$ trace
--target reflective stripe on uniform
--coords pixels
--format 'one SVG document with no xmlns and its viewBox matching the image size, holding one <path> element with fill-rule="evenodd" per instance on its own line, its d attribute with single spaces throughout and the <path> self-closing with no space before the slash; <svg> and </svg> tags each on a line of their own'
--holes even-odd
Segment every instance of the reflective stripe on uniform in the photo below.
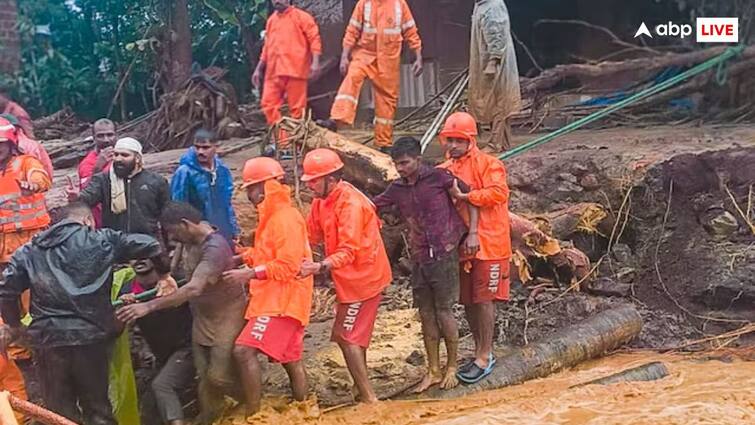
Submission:
<svg viewBox="0 0 755 425">
<path fill-rule="evenodd" d="M 358 99 L 355 97 L 350 95 L 344 94 L 338 94 L 335 98 L 336 101 L 341 100 L 345 100 L 351 102 L 355 104 L 358 104 Z"/>
<path fill-rule="evenodd" d="M 357 20 L 352 18 L 349 22 L 350 24 L 351 25 L 359 29 L 363 28 L 362 27 L 362 23 L 358 21 Z"/>
<path fill-rule="evenodd" d="M 371 0 L 367 0 L 365 3 L 363 13 L 364 18 L 364 22 L 368 24 L 368 26 L 371 22 L 372 6 Z"/>
<path fill-rule="evenodd" d="M 43 217 L 47 215 L 47 211 L 43 210 L 44 211 L 37 211 L 32 213 L 24 214 L 15 214 L 11 217 L 0 217 L 0 225 L 3 225 L 11 223 L 15 223 L 17 228 L 21 228 L 21 223 L 22 221 L 34 219 Z"/>
<path fill-rule="evenodd" d="M 20 195 L 19 193 L 10 193 L 12 194 L 0 195 L 0 205 L 6 202 L 12 200 L 17 199 L 21 196 Z"/>
<path fill-rule="evenodd" d="M 21 211 L 22 210 L 26 210 L 38 208 L 46 206 L 46 204 L 44 200 L 40 200 L 42 201 L 38 201 L 28 204 L 24 203 L 24 204 L 19 203 L 18 205 L 17 203 L 17 210 Z"/>
<path fill-rule="evenodd" d="M 394 27 L 384 29 L 382 33 L 389 35 L 400 35 L 402 32 L 401 24 L 402 18 L 402 13 L 401 4 L 400 0 L 396 0 L 394 3 Z"/>
<path fill-rule="evenodd" d="M 375 124 L 388 125 L 392 125 L 394 124 L 394 120 L 390 119 L 375 117 L 373 123 Z"/>
<path fill-rule="evenodd" d="M 363 15 L 364 23 L 362 28 L 364 33 L 374 34 L 377 31 L 375 27 L 372 26 L 371 15 L 372 17 L 372 2 L 369 0 L 364 3 Z"/>
<path fill-rule="evenodd" d="M 415 26 L 416 24 L 414 20 L 410 20 L 402 25 L 402 29 L 405 30 L 409 29 Z"/>
</svg>

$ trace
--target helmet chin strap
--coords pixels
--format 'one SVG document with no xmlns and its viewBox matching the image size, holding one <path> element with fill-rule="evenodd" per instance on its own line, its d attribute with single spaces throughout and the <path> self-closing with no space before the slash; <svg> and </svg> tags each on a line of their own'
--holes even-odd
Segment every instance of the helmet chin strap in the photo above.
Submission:
<svg viewBox="0 0 755 425">
<path fill-rule="evenodd" d="M 323 198 L 327 197 L 327 196 L 329 193 L 329 181 L 327 176 L 325 177 L 324 178 L 324 185 Z"/>
</svg>

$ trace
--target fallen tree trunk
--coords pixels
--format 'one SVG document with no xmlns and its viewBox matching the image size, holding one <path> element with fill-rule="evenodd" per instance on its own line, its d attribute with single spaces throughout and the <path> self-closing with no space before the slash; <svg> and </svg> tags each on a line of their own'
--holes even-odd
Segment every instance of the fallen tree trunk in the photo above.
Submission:
<svg viewBox="0 0 755 425">
<path fill-rule="evenodd" d="M 498 359 L 492 374 L 478 383 L 466 386 L 463 385 L 447 391 L 434 388 L 420 395 L 419 398 L 458 398 L 475 392 L 500 388 L 521 383 L 531 379 L 544 377 L 563 369 L 568 368 L 616 349 L 629 342 L 639 334 L 642 328 L 642 317 L 632 305 L 624 305 L 613 309 L 604 311 L 582 322 L 566 327 L 547 339 L 518 348 L 509 354 Z"/>
<path fill-rule="evenodd" d="M 651 381 L 661 379 L 668 376 L 668 370 L 664 363 L 660 362 L 652 362 L 633 368 L 629 369 L 601 378 L 572 386 L 571 388 L 579 387 L 589 385 L 606 385 L 623 382 Z"/>
<path fill-rule="evenodd" d="M 372 194 L 378 194 L 387 188 L 389 182 L 399 177 L 390 156 L 368 147 L 354 142 L 338 134 L 323 128 L 311 122 L 305 123 L 296 120 L 284 118 L 281 125 L 285 130 L 291 132 L 302 131 L 301 125 L 309 125 L 304 130 L 309 136 L 298 142 L 304 143 L 307 149 L 328 148 L 338 152 L 345 165 L 344 172 L 344 177 L 351 182 Z"/>
<path fill-rule="evenodd" d="M 587 80 L 608 78 L 616 74 L 626 72 L 650 72 L 673 66 L 689 66 L 703 62 L 723 53 L 727 48 L 722 46 L 709 48 L 688 53 L 673 54 L 621 61 L 611 61 L 598 64 L 573 64 L 559 65 L 542 73 L 538 76 L 521 82 L 523 94 L 543 91 L 553 88 L 567 78 L 573 78 L 579 80 L 582 86 Z M 755 54 L 755 45 L 744 50 L 741 57 L 748 58 Z"/>
<path fill-rule="evenodd" d="M 77 138 L 72 140 L 54 139 L 41 142 L 51 158 L 54 169 L 66 169 L 77 165 L 94 146 L 94 142 L 90 139 Z"/>
</svg>

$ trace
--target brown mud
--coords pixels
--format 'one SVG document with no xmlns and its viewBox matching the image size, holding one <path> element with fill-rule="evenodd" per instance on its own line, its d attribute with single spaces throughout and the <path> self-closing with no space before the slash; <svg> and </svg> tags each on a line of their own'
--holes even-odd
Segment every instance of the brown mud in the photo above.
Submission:
<svg viewBox="0 0 755 425">
<path fill-rule="evenodd" d="M 622 353 L 587 362 L 573 369 L 515 386 L 475 394 L 457 399 L 412 401 L 408 400 L 380 402 L 374 405 L 359 405 L 328 411 L 314 409 L 312 405 L 288 404 L 279 398 L 266 399 L 261 413 L 254 417 L 251 423 L 276 425 L 283 423 L 344 424 L 356 425 L 379 424 L 411 425 L 418 424 L 487 424 L 514 423 L 526 425 L 554 424 L 688 424 L 693 423 L 746 424 L 755 422 L 755 366 L 752 349 L 720 352 L 713 355 L 660 354 L 653 352 Z M 636 367 L 652 361 L 664 362 L 670 374 L 662 379 L 645 382 L 625 382 L 608 385 L 573 386 L 609 375 L 617 371 Z M 224 419 L 221 424 L 244 424 L 244 420 L 238 416 Z"/>
<path fill-rule="evenodd" d="M 506 161 L 511 189 L 511 211 L 537 216 L 589 201 L 606 209 L 609 222 L 618 224 L 592 233 L 579 231 L 559 238 L 589 253 L 595 269 L 590 292 L 580 292 L 548 277 L 547 269 L 533 284 L 545 286 L 536 295 L 530 286 L 513 283 L 511 301 L 497 305 L 496 345 L 502 351 L 546 336 L 558 329 L 623 303 L 633 303 L 644 319 L 643 333 L 629 345 L 634 348 L 665 349 L 737 328 L 755 320 L 755 237 L 747 222 L 755 220 L 755 125 L 731 126 L 670 126 L 580 131 Z M 421 423 L 437 421 L 497 423 L 515 419 L 522 423 L 686 423 L 697 414 L 702 418 L 722 418 L 717 423 L 752 423 L 753 410 L 753 363 L 744 361 L 699 363 L 688 357 L 670 357 L 671 376 L 656 382 L 622 384 L 565 391 L 571 385 L 618 372 L 629 367 L 669 357 L 646 353 L 610 357 L 545 379 L 442 404 L 395 402 L 337 410 L 317 420 L 321 423 Z M 424 360 L 418 318 L 413 310 L 399 227 L 388 223 L 386 242 L 394 259 L 394 281 L 381 308 L 373 345 L 368 356 L 371 380 L 381 398 L 397 395 L 420 379 Z M 329 343 L 333 296 L 324 280 L 314 299 L 316 318 L 307 330 L 305 359 L 312 389 L 322 409 L 351 402 L 351 382 L 335 344 Z M 279 365 L 268 365 L 265 389 L 273 396 L 266 403 L 265 423 L 294 423 L 313 413 L 311 407 L 297 409 L 297 417 L 287 407 L 287 379 Z M 238 176 L 245 160 L 259 154 L 259 145 L 231 146 L 224 160 Z M 233 201 L 248 242 L 256 222 L 256 213 L 240 191 Z M 169 174 L 183 151 L 168 151 L 146 157 L 147 166 Z M 692 350 L 753 345 L 753 334 L 686 348 Z M 48 197 L 52 205 L 60 203 L 69 170 L 56 173 L 56 189 Z M 459 307 L 463 357 L 473 349 L 468 327 Z M 300 205 L 305 212 L 312 198 L 302 187 Z M 428 153 L 433 160 L 441 158 L 435 144 Z M 515 145 L 532 137 L 517 136 Z"/>
</svg>

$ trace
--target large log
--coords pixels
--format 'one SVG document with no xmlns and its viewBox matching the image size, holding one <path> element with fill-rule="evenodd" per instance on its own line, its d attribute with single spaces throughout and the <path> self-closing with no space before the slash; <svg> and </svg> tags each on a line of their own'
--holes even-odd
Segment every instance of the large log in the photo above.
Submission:
<svg viewBox="0 0 755 425">
<path fill-rule="evenodd" d="M 596 64 L 571 64 L 559 65 L 545 71 L 535 78 L 522 80 L 522 93 L 531 93 L 551 89 L 567 78 L 577 79 L 584 85 L 586 81 L 602 78 L 609 78 L 614 75 L 626 72 L 651 72 L 673 66 L 688 66 L 698 64 L 714 57 L 724 52 L 727 47 L 719 46 L 686 53 L 671 53 L 659 56 L 621 61 L 609 61 Z M 749 46 L 742 54 L 742 58 L 751 58 L 755 53 L 755 46 Z"/>
<path fill-rule="evenodd" d="M 628 382 L 651 381 L 661 379 L 667 376 L 669 372 L 665 364 L 661 362 L 651 362 L 640 366 L 629 369 L 604 377 L 570 387 L 571 388 L 579 387 L 589 385 L 607 385 L 624 382 Z"/>
<path fill-rule="evenodd" d="M 619 307 L 604 311 L 582 322 L 569 326 L 542 340 L 517 349 L 498 359 L 492 374 L 478 383 L 466 386 L 463 385 L 447 391 L 434 388 L 420 395 L 421 398 L 456 398 L 480 391 L 495 389 L 517 384 L 536 378 L 541 378 L 599 356 L 616 349 L 629 342 L 639 334 L 642 328 L 642 317 L 632 305 L 624 305 Z"/>
<path fill-rule="evenodd" d="M 352 141 L 339 134 L 327 130 L 311 122 L 304 124 L 296 120 L 284 119 L 281 126 L 289 132 L 301 131 L 300 125 L 309 125 L 305 131 L 308 136 L 301 141 L 308 149 L 323 148 L 329 148 L 339 153 L 345 164 L 344 173 L 345 178 L 372 194 L 378 194 L 384 190 L 390 181 L 399 178 L 390 156 L 368 147 Z"/>
</svg>

